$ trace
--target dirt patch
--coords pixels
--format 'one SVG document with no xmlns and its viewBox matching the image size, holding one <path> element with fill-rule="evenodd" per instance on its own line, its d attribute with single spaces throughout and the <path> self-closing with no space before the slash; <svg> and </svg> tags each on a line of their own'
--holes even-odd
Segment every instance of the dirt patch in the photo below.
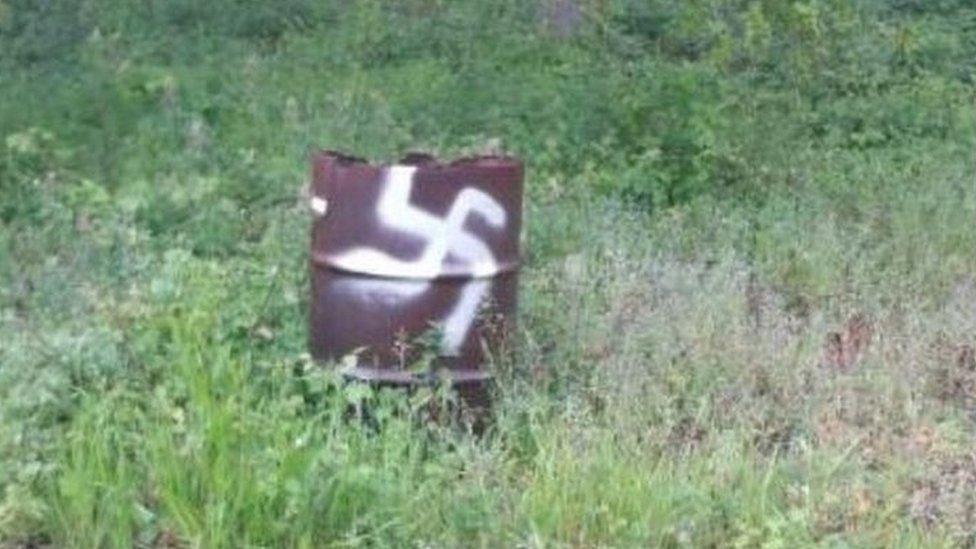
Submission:
<svg viewBox="0 0 976 549">
<path fill-rule="evenodd" d="M 930 378 L 930 391 L 942 403 L 960 407 L 970 414 L 976 414 L 976 348 L 968 344 L 958 344 L 954 345 L 940 342 L 935 345 L 936 358 L 934 370 Z"/>
<path fill-rule="evenodd" d="M 862 361 L 874 338 L 874 326 L 867 316 L 858 312 L 850 317 L 840 332 L 828 332 L 821 362 L 827 368 L 842 372 L 850 372 Z"/>
<path fill-rule="evenodd" d="M 937 527 L 946 529 L 947 533 L 962 546 L 969 547 L 976 546 L 976 452 L 945 461 L 937 469 L 933 475 L 917 482 L 911 493 L 908 506 L 910 517 L 929 528 Z"/>
</svg>

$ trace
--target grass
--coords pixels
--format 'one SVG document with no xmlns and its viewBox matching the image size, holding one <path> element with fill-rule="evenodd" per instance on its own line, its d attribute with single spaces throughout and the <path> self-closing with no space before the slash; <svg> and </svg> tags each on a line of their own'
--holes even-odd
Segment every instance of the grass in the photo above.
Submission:
<svg viewBox="0 0 976 549">
<path fill-rule="evenodd" d="M 630 547 L 970 546 L 975 543 L 976 315 L 976 111 L 973 90 L 976 14 L 965 2 L 806 1 L 580 2 L 582 17 L 567 30 L 547 24 L 542 2 L 288 2 L 270 10 L 223 0 L 208 3 L 79 1 L 75 9 L 0 1 L 0 547 L 223 547 L 422 546 Z M 441 394 L 376 392 L 341 383 L 333 365 L 314 364 L 306 353 L 308 215 L 302 195 L 310 147 L 335 147 L 383 160 L 417 147 L 447 156 L 494 147 L 499 142 L 528 163 L 519 343 L 493 365 L 499 380 L 494 419 L 487 434 L 475 437 L 461 424 L 426 422 L 422 410 Z M 368 402 L 371 422 L 348 412 Z"/>
</svg>

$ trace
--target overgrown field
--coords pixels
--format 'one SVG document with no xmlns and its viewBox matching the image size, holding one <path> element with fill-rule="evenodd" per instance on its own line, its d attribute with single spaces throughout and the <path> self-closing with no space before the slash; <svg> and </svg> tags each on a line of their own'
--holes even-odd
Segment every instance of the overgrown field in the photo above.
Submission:
<svg viewBox="0 0 976 549">
<path fill-rule="evenodd" d="M 976 522 L 976 9 L 969 0 L 401 0 L 244 2 L 240 0 L 0 0 L 0 547 L 632 547 L 975 546 Z M 384 160 L 417 148 L 448 156 L 501 148 L 523 157 L 528 167 L 520 329 L 514 351 L 493 364 L 499 379 L 494 422 L 483 437 L 419 413 L 433 395 L 374 394 L 339 382 L 334 365 L 312 364 L 306 353 L 308 211 L 304 197 L 309 151 L 330 147 Z M 376 422 L 357 421 L 347 410 L 367 399 Z"/>
</svg>

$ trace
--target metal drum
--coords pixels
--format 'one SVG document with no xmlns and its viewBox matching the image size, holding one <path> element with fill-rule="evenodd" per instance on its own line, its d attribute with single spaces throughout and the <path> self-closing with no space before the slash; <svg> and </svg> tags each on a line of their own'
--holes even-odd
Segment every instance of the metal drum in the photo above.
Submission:
<svg viewBox="0 0 976 549">
<path fill-rule="evenodd" d="M 491 374 L 486 368 L 487 354 L 502 345 L 513 326 L 516 309 L 524 167 L 511 157 L 476 157 L 443 164 L 426 155 L 410 155 L 397 164 L 380 166 L 333 152 L 314 154 L 310 202 L 315 218 L 312 231 L 311 254 L 312 298 L 310 312 L 310 347 L 313 358 L 337 360 L 354 353 L 356 363 L 345 372 L 351 378 L 391 386 L 415 386 L 436 379 L 448 379 L 466 403 L 484 407 Z"/>
</svg>

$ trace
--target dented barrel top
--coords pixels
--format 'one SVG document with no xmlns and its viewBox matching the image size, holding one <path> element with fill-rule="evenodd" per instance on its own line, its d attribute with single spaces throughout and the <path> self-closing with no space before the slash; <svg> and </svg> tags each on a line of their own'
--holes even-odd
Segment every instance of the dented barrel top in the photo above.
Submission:
<svg viewBox="0 0 976 549">
<path fill-rule="evenodd" d="M 519 237 L 521 226 L 523 166 L 519 160 L 505 156 L 478 156 L 443 162 L 427 154 L 411 153 L 393 165 L 375 165 L 361 159 L 331 151 L 323 151 L 312 155 L 313 175 L 310 200 L 315 216 L 312 239 L 312 264 L 320 267 L 377 277 L 430 280 L 446 278 L 484 278 L 515 270 L 519 263 Z"/>
</svg>

